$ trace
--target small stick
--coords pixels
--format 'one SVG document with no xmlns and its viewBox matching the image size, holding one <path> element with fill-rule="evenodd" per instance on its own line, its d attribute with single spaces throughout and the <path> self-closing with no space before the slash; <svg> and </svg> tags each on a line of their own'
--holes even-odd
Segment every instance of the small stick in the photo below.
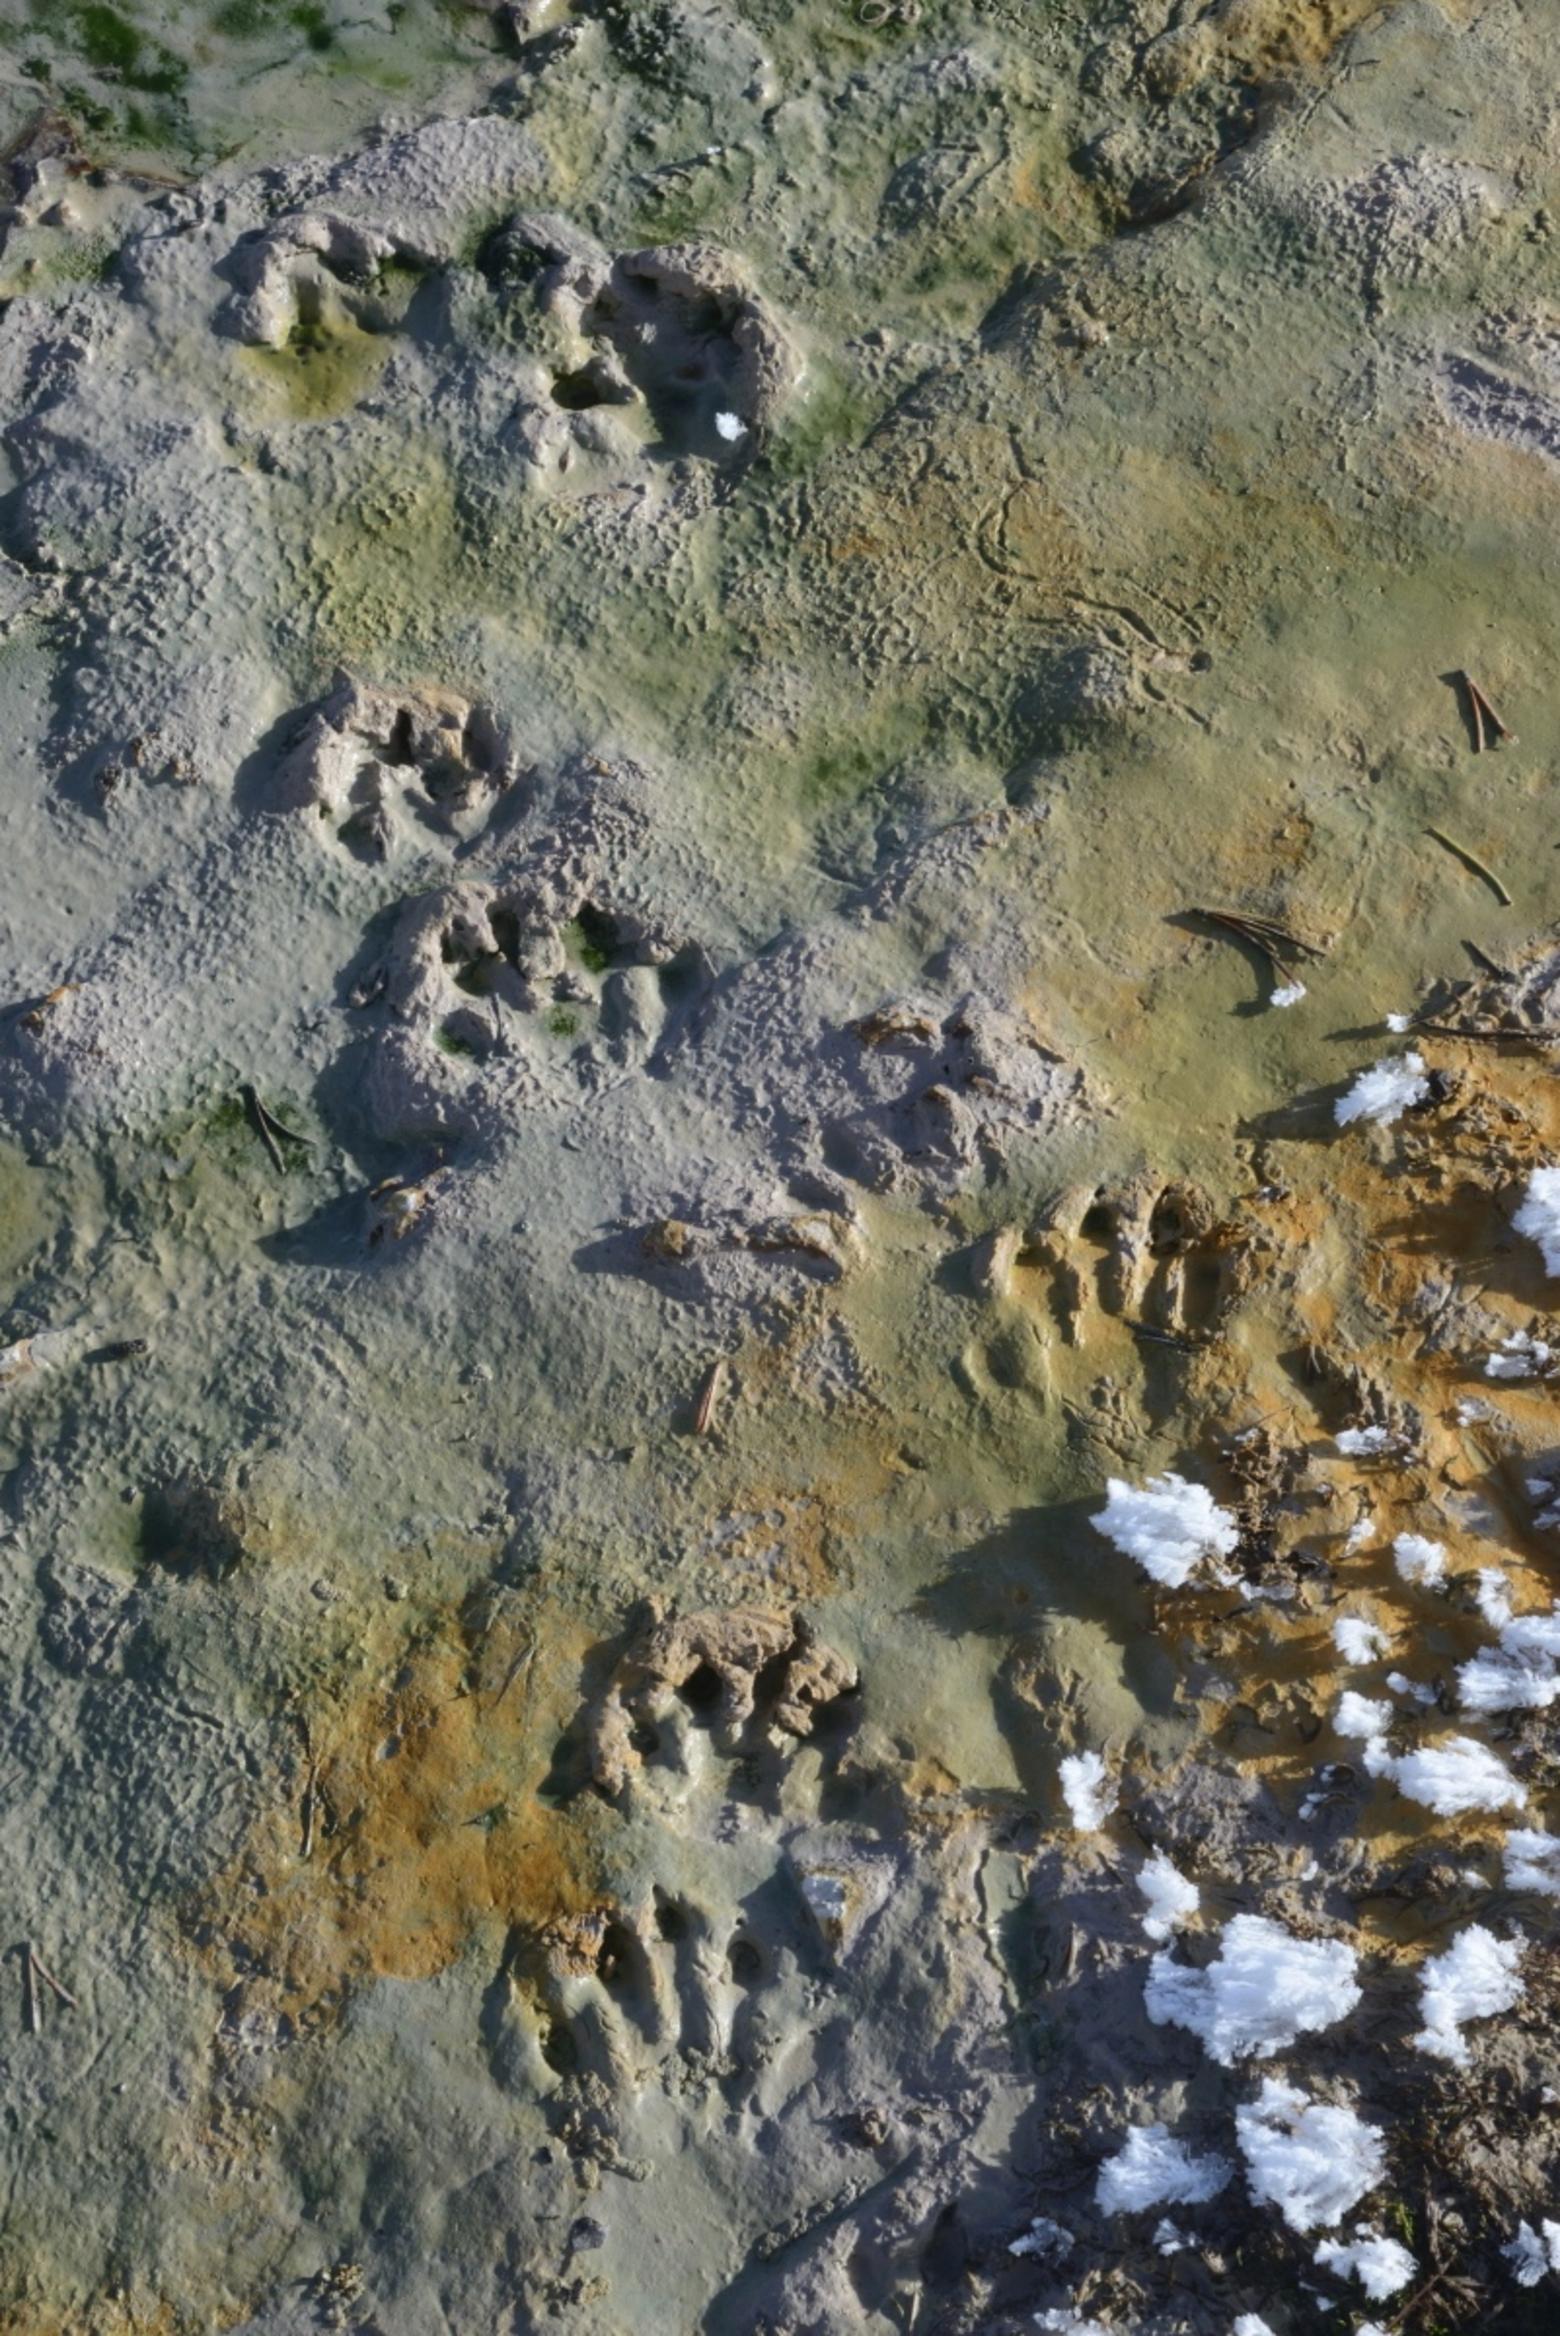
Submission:
<svg viewBox="0 0 1560 2336">
<path fill-rule="evenodd" d="M 725 1375 L 725 1360 L 718 1357 L 711 1365 L 705 1377 L 695 1410 L 693 1428 L 696 1435 L 703 1436 L 710 1431 Z"/>
<path fill-rule="evenodd" d="M 1475 854 L 1435 826 L 1429 826 L 1426 831 L 1489 885 L 1502 905 L 1510 908 L 1513 904 L 1512 897 L 1498 876 Z"/>
<path fill-rule="evenodd" d="M 30 1958 L 33 1969 L 63 2004 L 72 2009 L 79 2008 L 77 1999 L 57 1978 L 42 1961 L 35 1951 L 30 1951 Z"/>
<path fill-rule="evenodd" d="M 241 1083 L 239 1092 L 252 1127 L 261 1140 L 278 1170 L 284 1170 L 285 1164 L 278 1139 L 302 1148 L 310 1148 L 308 1139 L 289 1129 L 267 1110 L 252 1083 Z"/>
<path fill-rule="evenodd" d="M 491 1708 L 495 1711 L 503 1701 L 511 1686 L 523 1670 L 528 1670 L 537 1650 L 534 1636 L 517 1654 L 510 1666 Z"/>
<path fill-rule="evenodd" d="M 36 1967 L 32 1944 L 29 1939 L 24 1944 L 22 1952 L 23 2004 L 24 2025 L 29 2033 L 37 2035 L 42 2027 L 34 1977 Z"/>
<path fill-rule="evenodd" d="M 317 1797 L 318 1763 L 311 1761 L 306 1780 L 302 1808 L 302 1834 L 300 1856 L 306 1862 L 311 1856 L 314 1843 Z"/>
<path fill-rule="evenodd" d="M 1495 737 L 1509 743 L 1517 743 L 1514 735 L 1496 713 L 1487 697 L 1465 669 L 1462 678 L 1472 712 L 1475 734 L 1475 751 L 1484 751 Z"/>
<path fill-rule="evenodd" d="M 1182 1352 L 1194 1352 L 1198 1342 L 1190 1338 L 1135 1320 L 1128 1320 L 1126 1326 L 1134 1336 L 1171 1347 Z"/>
<path fill-rule="evenodd" d="M 1554 1043 L 1560 1040 L 1560 1026 L 1536 1026 L 1529 1028 L 1491 1029 L 1460 1025 L 1451 1025 L 1425 1020 L 1415 1020 L 1411 1026 L 1412 1032 L 1424 1031 L 1457 1039 L 1502 1043 Z"/>
<path fill-rule="evenodd" d="M 1255 949 L 1266 963 L 1270 980 L 1275 988 L 1284 982 L 1287 971 L 1267 938 L 1244 922 L 1221 912 L 1203 910 L 1195 912 L 1242 941 L 1249 947 Z"/>
<path fill-rule="evenodd" d="M 1238 913 L 1238 923 L 1281 947 L 1301 952 L 1316 960 L 1322 959 L 1326 953 L 1323 949 L 1305 940 L 1274 920 L 1243 911 Z M 1210 912 L 1216 915 L 1229 912 Z"/>
<path fill-rule="evenodd" d="M 1196 907 L 1188 912 L 1235 934 L 1260 950 L 1277 971 L 1275 952 L 1289 952 L 1320 960 L 1326 952 L 1271 920 L 1238 912 Z"/>
</svg>

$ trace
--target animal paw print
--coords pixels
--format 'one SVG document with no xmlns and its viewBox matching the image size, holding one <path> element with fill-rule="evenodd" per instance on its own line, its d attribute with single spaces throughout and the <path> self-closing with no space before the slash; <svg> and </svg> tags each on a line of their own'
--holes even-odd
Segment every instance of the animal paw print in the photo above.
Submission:
<svg viewBox="0 0 1560 2336">
<path fill-rule="evenodd" d="M 502 871 L 411 895 L 348 977 L 347 996 L 364 1015 L 367 1061 L 357 1098 L 375 1134 L 387 1140 L 449 1140 L 501 1129 L 529 1108 L 572 1105 L 651 1055 L 683 983 L 683 942 L 648 909 L 634 862 L 648 819 L 638 772 L 579 758 L 559 776 L 545 804 L 532 798 L 508 825 Z M 464 764 L 458 787 L 479 784 Z"/>
<path fill-rule="evenodd" d="M 544 2067 L 550 2121 L 588 2187 L 605 2171 L 644 2179 L 646 2162 L 631 2144 L 630 2134 L 665 2115 L 646 2105 L 646 2094 L 680 2104 L 679 2114 L 695 2121 L 752 2106 L 754 2082 L 769 2063 L 789 2022 L 800 2017 L 827 1963 L 822 1938 L 808 1928 L 803 1904 L 755 1918 L 744 1913 L 741 1893 L 761 1868 L 773 1875 L 774 1843 L 755 1836 L 713 1861 L 731 1877 L 731 1889 L 712 1889 L 708 1849 L 699 1880 L 684 1887 L 656 1883 L 644 1901 L 602 1903 L 575 1919 L 517 1939 L 506 1976 Z"/>
<path fill-rule="evenodd" d="M 753 1607 L 708 1611 L 669 1620 L 651 1601 L 587 1725 L 590 1783 L 609 1799 L 618 1800 L 654 1781 L 663 1804 L 677 1805 L 708 1764 L 702 1739 L 707 1736 L 724 1756 L 756 1758 L 766 1740 L 807 1738 L 819 1715 L 853 1699 L 859 1684 L 855 1666 L 816 1638 L 805 1617 Z"/>
<path fill-rule="evenodd" d="M 855 1671 L 786 1616 L 750 1610 L 643 1620 L 625 1646 L 605 1654 L 558 1769 L 601 1800 L 617 1887 L 580 1915 L 513 1933 L 489 1998 L 486 2038 L 499 2081 L 542 2093 L 558 2177 L 590 2191 L 591 2271 L 620 2312 L 632 2292 L 634 2325 L 696 2326 L 726 2336 L 794 2322 L 797 2278 L 826 2280 L 829 2306 L 804 2313 L 804 2325 L 859 2325 L 861 2279 L 885 2293 L 919 2295 L 929 2229 L 947 2198 L 938 2168 L 978 2126 L 988 2086 L 981 2055 L 1013 2010 L 991 1916 L 989 1810 L 931 1782 L 908 1748 L 848 1731 Z M 897 2005 L 926 2041 L 909 2077 L 889 2074 L 881 2053 L 884 2005 Z M 552 2190 L 552 2231 L 570 2223 L 568 2197 Z M 762 2180 L 732 2183 L 737 2166 L 762 2167 Z"/>
<path fill-rule="evenodd" d="M 499 1980 L 534 2052 L 532 2074 L 549 2092 L 552 2124 L 587 2180 L 640 2167 L 623 2135 L 647 2089 L 684 2102 L 691 2116 L 702 2102 L 737 2108 L 826 1974 L 830 1957 L 870 1895 L 847 1853 L 809 1839 L 785 1806 L 799 1786 L 791 1771 L 797 1749 L 821 1722 L 828 1738 L 822 1767 L 848 1735 L 858 1683 L 854 1665 L 816 1638 L 801 1618 L 749 1607 L 668 1619 L 649 1606 L 559 1754 L 559 1789 L 594 1792 L 618 1807 L 634 1836 L 654 1839 L 654 1878 L 545 1928 L 512 1934 Z"/>
<path fill-rule="evenodd" d="M 1053 1309 L 1067 1344 L 1085 1344 L 1091 1316 L 1115 1317 L 1146 1337 L 1193 1346 L 1214 1335 L 1250 1279 L 1252 1264 L 1251 1230 L 1239 1222 L 1221 1218 L 1207 1194 L 1190 1182 L 1157 1186 L 1143 1179 L 1065 1197 L 1030 1252 L 1050 1270 Z"/>
<path fill-rule="evenodd" d="M 391 270 L 418 271 L 431 264 L 428 256 L 402 238 L 329 214 L 295 213 L 240 240 L 220 270 L 234 289 L 221 319 L 228 334 L 248 345 L 280 349 L 308 334 L 339 329 L 344 322 L 369 332 L 389 332 L 400 323 L 404 300 L 393 297 Z"/>
<path fill-rule="evenodd" d="M 499 800 L 520 776 L 520 762 L 508 732 L 489 709 L 444 690 L 398 692 L 370 687 L 342 671 L 323 700 L 311 709 L 275 772 L 273 799 L 283 810 L 313 810 L 341 844 L 363 859 L 382 861 L 417 836 L 442 839 L 451 847 L 485 829 Z"/>
</svg>

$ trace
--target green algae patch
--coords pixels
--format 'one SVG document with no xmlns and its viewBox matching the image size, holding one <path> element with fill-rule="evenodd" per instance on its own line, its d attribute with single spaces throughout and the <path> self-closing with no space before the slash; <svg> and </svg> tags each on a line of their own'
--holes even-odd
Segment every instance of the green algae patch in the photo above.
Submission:
<svg viewBox="0 0 1560 2336">
<path fill-rule="evenodd" d="M 871 789 L 899 761 L 927 744 L 932 719 L 930 709 L 917 701 L 893 698 L 858 710 L 847 725 L 830 725 L 796 763 L 794 784 L 802 810 L 815 813 L 854 800 Z"/>
<path fill-rule="evenodd" d="M 320 657 L 381 661 L 398 653 L 420 666 L 434 669 L 445 655 L 447 611 L 460 605 L 462 579 L 457 558 L 453 491 L 448 476 L 433 457 L 408 449 L 401 463 L 365 481 L 318 532 L 311 546 L 308 568 L 314 609 L 313 634 Z"/>
<path fill-rule="evenodd" d="M 39 229 L 13 235 L 7 258 L 11 263 L 0 277 L 0 299 L 23 297 L 46 300 L 104 280 L 117 264 L 121 245 L 113 234 L 69 236 L 56 229 Z"/>
<path fill-rule="evenodd" d="M 382 368 L 391 346 L 390 337 L 365 330 L 346 317 L 327 325 L 319 323 L 298 326 L 282 349 L 245 348 L 241 359 L 282 398 L 290 418 L 301 421 L 325 421 L 350 410 L 361 399 Z"/>
<path fill-rule="evenodd" d="M 180 93 L 188 77 L 189 64 L 160 42 L 149 39 L 119 10 L 95 0 L 74 10 L 71 26 L 84 61 L 105 75 L 146 94 L 171 96 Z"/>
<path fill-rule="evenodd" d="M 882 402 L 836 364 L 816 360 L 809 370 L 809 382 L 803 394 L 791 403 L 766 443 L 759 478 L 786 481 L 807 472 L 828 455 L 859 444 L 882 412 Z"/>
</svg>

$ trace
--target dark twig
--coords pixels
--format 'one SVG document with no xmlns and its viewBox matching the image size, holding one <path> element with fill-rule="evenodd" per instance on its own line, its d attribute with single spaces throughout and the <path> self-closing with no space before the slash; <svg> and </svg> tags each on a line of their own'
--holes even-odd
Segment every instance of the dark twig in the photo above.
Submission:
<svg viewBox="0 0 1560 2336">
<path fill-rule="evenodd" d="M 278 1171 L 286 1169 L 279 1143 L 285 1142 L 303 1149 L 311 1148 L 309 1139 L 286 1127 L 266 1107 L 252 1084 L 244 1082 L 238 1090 L 252 1127 L 263 1143 Z"/>
<path fill-rule="evenodd" d="M 1461 676 L 1470 707 L 1476 752 L 1485 751 L 1496 739 L 1515 744 L 1514 735 L 1495 712 L 1488 698 L 1465 669 Z"/>
<path fill-rule="evenodd" d="M 536 1653 L 536 1642 L 533 1636 L 521 1648 L 512 1661 L 491 1707 L 496 1712 L 518 1676 L 528 1671 Z"/>
<path fill-rule="evenodd" d="M 1286 956 L 1303 956 L 1316 960 L 1324 959 L 1325 951 L 1271 920 L 1248 913 L 1197 907 L 1188 912 L 1245 942 L 1265 958 L 1277 981 L 1281 981 L 1287 969 L 1283 961 Z"/>
<path fill-rule="evenodd" d="M 725 1375 L 725 1359 L 717 1358 L 710 1366 L 706 1374 L 694 1413 L 693 1427 L 695 1435 L 702 1436 L 710 1432 Z"/>
<path fill-rule="evenodd" d="M 1478 856 L 1437 827 L 1429 825 L 1427 832 L 1489 885 L 1502 905 L 1508 907 L 1513 905 L 1512 897 L 1500 879 Z"/>
<path fill-rule="evenodd" d="M 1411 1032 L 1424 1032 L 1456 1039 L 1501 1043 L 1525 1043 L 1548 1044 L 1560 1041 L 1560 1026 L 1541 1026 L 1494 1029 L 1471 1026 L 1447 1024 L 1426 1020 L 1414 1020 L 1410 1026 Z"/>
<path fill-rule="evenodd" d="M 79 2008 L 75 1997 L 48 1968 L 34 1950 L 29 1949 L 31 1964 L 37 1977 L 42 1979 L 60 2002 L 71 2009 Z"/>
</svg>

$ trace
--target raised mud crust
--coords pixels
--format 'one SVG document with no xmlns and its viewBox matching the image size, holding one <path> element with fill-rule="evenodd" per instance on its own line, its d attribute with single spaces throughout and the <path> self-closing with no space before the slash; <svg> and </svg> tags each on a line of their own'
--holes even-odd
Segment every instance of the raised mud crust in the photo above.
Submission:
<svg viewBox="0 0 1560 2336">
<path fill-rule="evenodd" d="M 560 336 L 552 400 L 570 413 L 642 403 L 660 440 L 673 451 L 726 460 L 751 448 L 772 428 L 801 375 L 801 355 L 737 257 L 705 243 L 643 249 L 612 257 L 565 220 L 545 215 L 523 215 L 510 222 L 488 245 L 484 261 L 498 285 L 523 290 Z"/>
<path fill-rule="evenodd" d="M 598 1709 L 588 1720 L 590 1771 L 595 1786 L 613 1799 L 623 1795 L 646 1756 L 646 1737 L 678 1706 L 707 1718 L 724 1750 L 737 1751 L 752 1732 L 773 1728 L 793 1737 L 808 1737 L 819 1712 L 857 1689 L 856 1666 L 816 1638 L 805 1618 L 751 1607 L 671 1618 L 652 1612 L 640 1635 L 623 1656 Z"/>
<path fill-rule="evenodd" d="M 315 809 L 342 842 L 371 858 L 387 858 L 411 815 L 441 834 L 455 836 L 491 817 L 495 799 L 518 779 L 522 763 L 507 731 L 490 710 L 443 689 L 397 692 L 371 686 L 342 671 L 323 700 L 307 714 L 297 737 L 278 764 L 268 793 L 279 810 Z"/>
</svg>

